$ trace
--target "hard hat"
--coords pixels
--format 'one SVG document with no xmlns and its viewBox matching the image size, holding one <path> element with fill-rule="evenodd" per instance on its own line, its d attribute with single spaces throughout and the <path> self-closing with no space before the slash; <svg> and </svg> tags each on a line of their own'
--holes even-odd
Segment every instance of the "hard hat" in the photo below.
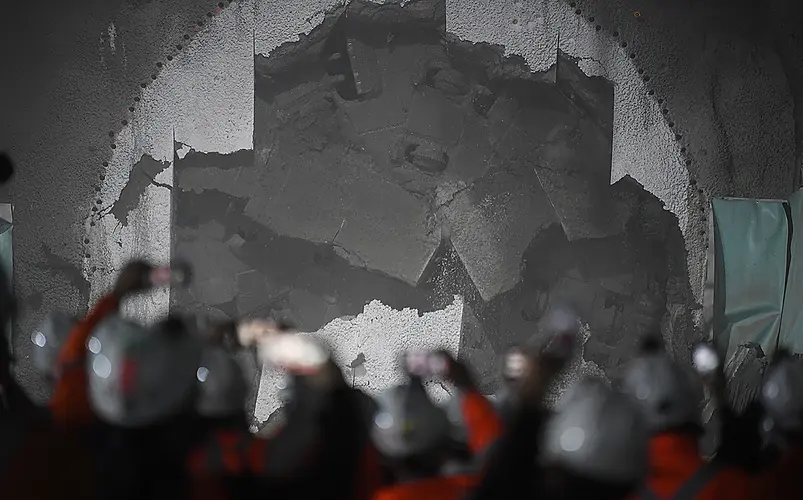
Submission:
<svg viewBox="0 0 803 500">
<path fill-rule="evenodd" d="M 641 480 L 646 472 L 648 435 L 643 417 L 628 397 L 609 388 L 602 380 L 583 379 L 567 390 L 557 406 L 556 411 L 546 422 L 543 437 L 541 460 L 543 464 L 557 466 L 579 476 L 601 482 L 617 484 L 629 484 Z"/>
<path fill-rule="evenodd" d="M 699 405 L 701 394 L 694 384 L 693 374 L 679 366 L 663 349 L 644 353 L 633 360 L 627 365 L 622 382 L 622 391 L 634 398 L 637 405 L 643 413 L 651 432 L 657 432 L 688 424 L 699 424 L 700 418 Z"/>
<path fill-rule="evenodd" d="M 784 357 L 771 366 L 765 378 L 761 392 L 761 400 L 767 415 L 772 421 L 774 427 L 784 431 L 798 431 L 803 430 L 803 366 L 801 362 L 791 357 Z"/>
<path fill-rule="evenodd" d="M 419 378 L 412 376 L 408 383 L 387 389 L 376 398 L 378 407 L 373 419 L 372 436 L 375 445 L 380 452 L 390 457 L 401 458 L 415 456 L 427 453 L 447 442 L 451 436 L 451 423 L 445 411 L 432 402 Z"/>
<path fill-rule="evenodd" d="M 199 414 L 206 417 L 225 417 L 239 414 L 244 411 L 248 388 L 241 366 L 229 351 L 219 345 L 210 345 L 205 346 L 201 354 L 201 360 L 196 371 L 196 381 L 198 385 L 198 391 L 196 397 L 196 409 Z"/>
<path fill-rule="evenodd" d="M 182 413 L 189 405 L 195 389 L 197 369 L 199 365 L 200 345 L 197 339 L 187 331 L 186 325 L 172 318 L 147 327 L 115 315 L 107 318 L 99 324 L 86 343 L 89 353 L 87 360 L 88 366 L 90 400 L 97 415 L 111 424 L 127 427 L 138 427 L 160 422 Z"/>
<path fill-rule="evenodd" d="M 61 348 L 73 327 L 78 322 L 76 318 L 59 311 L 53 311 L 47 315 L 30 336 L 34 347 L 31 354 L 31 358 L 35 369 L 42 375 L 48 378 L 56 377 L 56 365 Z"/>
</svg>

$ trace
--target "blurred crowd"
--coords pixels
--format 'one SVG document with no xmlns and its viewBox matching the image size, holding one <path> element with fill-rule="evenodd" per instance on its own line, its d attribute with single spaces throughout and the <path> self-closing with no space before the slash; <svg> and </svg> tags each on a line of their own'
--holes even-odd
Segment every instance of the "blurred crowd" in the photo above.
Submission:
<svg viewBox="0 0 803 500">
<path fill-rule="evenodd" d="M 639 339 L 639 350 L 617 381 L 580 378 L 551 409 L 543 403 L 550 387 L 575 354 L 580 321 L 568 313 L 553 312 L 542 344 L 513 347 L 504 356 L 497 394 L 480 393 L 470 367 L 447 351 L 412 351 L 398 354 L 405 382 L 372 397 L 349 384 L 324 343 L 269 318 L 222 322 L 195 316 L 173 314 L 150 326 L 123 317 L 120 304 L 133 294 L 146 294 L 157 287 L 186 285 L 191 275 L 187 266 L 157 267 L 134 260 L 121 271 L 112 290 L 98 300 L 83 319 L 53 311 L 31 335 L 31 363 L 50 387 L 47 402 L 34 402 L 13 377 L 15 360 L 5 342 L 0 352 L 0 498 L 172 499 L 340 498 L 352 500 L 549 499 L 696 499 L 803 498 L 803 478 L 797 475 L 803 463 L 803 364 L 782 349 L 772 362 L 759 397 L 740 415 L 728 408 L 721 360 L 709 344 L 695 346 L 693 367 L 680 366 L 666 352 L 658 333 Z M 282 422 L 258 433 L 253 433 L 245 410 L 249 387 L 239 360 L 247 355 L 284 373 Z M 721 422 L 717 451 L 704 457 L 698 445 L 703 432 L 700 407 L 703 399 L 717 406 Z M 0 287 L 0 325 L 8 325 L 16 310 L 11 291 Z M 433 378 L 452 388 L 447 403 L 433 401 L 425 385 Z"/>
</svg>

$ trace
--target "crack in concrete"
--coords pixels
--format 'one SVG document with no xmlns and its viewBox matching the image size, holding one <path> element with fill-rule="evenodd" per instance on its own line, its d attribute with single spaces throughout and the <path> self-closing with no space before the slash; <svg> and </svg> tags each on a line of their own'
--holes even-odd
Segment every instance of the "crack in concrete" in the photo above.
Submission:
<svg viewBox="0 0 803 500">
<path fill-rule="evenodd" d="M 132 166 L 128 180 L 119 195 L 117 200 L 115 200 L 109 210 L 123 226 L 127 226 L 129 214 L 139 206 L 140 199 L 145 192 L 148 186 L 152 184 L 159 185 L 154 179 L 157 175 L 165 170 L 171 163 L 167 161 L 158 161 L 149 155 L 144 154 L 137 163 Z"/>
<path fill-rule="evenodd" d="M 167 189 L 172 191 L 173 187 L 169 184 L 165 183 L 162 183 L 154 180 L 151 180 L 151 184 L 157 187 L 159 187 Z"/>
</svg>

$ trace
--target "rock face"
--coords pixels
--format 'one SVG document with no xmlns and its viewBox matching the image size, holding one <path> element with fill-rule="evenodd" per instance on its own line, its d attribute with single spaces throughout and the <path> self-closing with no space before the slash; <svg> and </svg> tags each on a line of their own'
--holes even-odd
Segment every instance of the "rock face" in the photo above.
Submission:
<svg viewBox="0 0 803 500">
<path fill-rule="evenodd" d="M 192 151 L 174 159 L 174 254 L 190 258 L 204 279 L 173 299 L 175 306 L 226 316 L 269 315 L 290 320 L 306 331 L 315 331 L 337 318 L 357 315 L 374 299 L 395 309 L 414 308 L 421 313 L 443 309 L 459 294 L 465 303 L 460 353 L 480 369 L 483 383 L 492 390 L 497 352 L 536 334 L 539 317 L 554 303 L 572 302 L 589 328 L 584 357 L 611 374 L 629 354 L 636 334 L 666 324 L 675 331 L 686 326 L 667 306 L 688 307 L 690 297 L 679 225 L 657 200 L 628 177 L 609 186 L 612 127 L 612 86 L 603 79 L 585 77 L 572 61 L 560 54 L 556 68 L 533 74 L 520 59 L 503 57 L 501 48 L 462 42 L 445 34 L 442 2 L 428 1 L 380 6 L 356 0 L 332 14 L 308 36 L 255 59 L 254 149 L 223 156 Z"/>
</svg>

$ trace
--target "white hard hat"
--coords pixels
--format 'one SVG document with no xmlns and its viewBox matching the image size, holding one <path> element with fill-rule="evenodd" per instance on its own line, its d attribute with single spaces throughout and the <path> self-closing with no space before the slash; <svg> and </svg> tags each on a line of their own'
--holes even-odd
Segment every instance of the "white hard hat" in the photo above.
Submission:
<svg viewBox="0 0 803 500">
<path fill-rule="evenodd" d="M 451 436 L 452 426 L 446 412 L 431 401 L 419 379 L 413 378 L 406 384 L 392 387 L 379 395 L 376 399 L 378 407 L 374 417 L 372 428 L 372 438 L 378 450 L 386 456 L 398 458 L 413 456 L 429 452 L 448 441 Z"/>
<path fill-rule="evenodd" d="M 100 323 L 88 340 L 88 367 L 90 400 L 96 413 L 104 420 L 112 424 L 127 427 L 138 427 L 160 422 L 182 413 L 190 405 L 196 382 L 196 372 L 199 365 L 200 347 L 198 340 L 172 319 L 158 323 L 149 328 L 117 316 L 111 316 Z"/>
<path fill-rule="evenodd" d="M 31 340 L 34 346 L 31 355 L 33 366 L 42 376 L 51 377 L 56 376 L 56 365 L 60 351 L 70 332 L 77 322 L 76 318 L 59 311 L 53 311 L 47 315 L 31 335 Z"/>
<path fill-rule="evenodd" d="M 206 417 L 225 417 L 239 414 L 244 411 L 248 388 L 241 366 L 229 351 L 219 345 L 206 345 L 201 355 L 201 360 L 196 371 L 196 379 L 198 387 L 196 398 L 196 409 L 199 414 Z"/>
<path fill-rule="evenodd" d="M 694 376 L 689 370 L 685 370 L 679 365 L 663 350 L 658 351 L 645 353 L 632 360 L 626 367 L 621 387 L 623 391 L 634 398 L 639 408 L 643 412 L 650 430 L 656 432 L 689 424 L 700 424 L 700 412 L 699 405 L 701 393 L 694 383 Z"/>
<path fill-rule="evenodd" d="M 787 357 L 779 360 L 771 366 L 765 378 L 761 392 L 761 400 L 767 415 L 772 421 L 773 425 L 777 428 L 784 431 L 798 431 L 803 430 L 803 366 L 801 362 L 791 357 Z"/>
<path fill-rule="evenodd" d="M 543 464 L 557 466 L 585 478 L 607 483 L 628 484 L 641 481 L 647 469 L 647 451 L 648 435 L 643 417 L 628 397 L 611 389 L 603 381 L 592 379 L 583 379 L 567 390 L 557 406 L 556 413 L 549 418 L 544 429 L 541 458 Z"/>
</svg>

